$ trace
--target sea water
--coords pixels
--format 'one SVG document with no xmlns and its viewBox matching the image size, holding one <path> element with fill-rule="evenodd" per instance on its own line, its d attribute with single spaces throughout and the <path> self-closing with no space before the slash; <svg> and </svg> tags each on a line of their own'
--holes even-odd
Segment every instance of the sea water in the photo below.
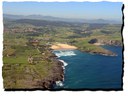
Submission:
<svg viewBox="0 0 128 96">
<path fill-rule="evenodd" d="M 101 55 L 91 54 L 84 52 L 83 52 L 76 50 L 54 51 L 54 52 L 58 57 L 59 60 L 65 64 L 64 68 L 65 70 L 64 74 L 64 78 L 63 85 L 62 82 L 60 84 L 64 86 L 57 87 L 59 88 L 68 89 L 121 89 L 122 87 L 122 47 L 108 46 L 102 46 L 105 48 L 114 52 L 118 54 L 117 56 L 105 56 Z"/>
</svg>

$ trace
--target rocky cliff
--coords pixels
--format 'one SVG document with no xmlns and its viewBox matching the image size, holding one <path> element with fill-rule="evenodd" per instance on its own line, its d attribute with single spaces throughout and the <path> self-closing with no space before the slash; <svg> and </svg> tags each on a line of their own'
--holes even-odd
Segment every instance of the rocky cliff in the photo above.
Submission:
<svg viewBox="0 0 128 96">
<path fill-rule="evenodd" d="M 95 39 L 92 39 L 88 42 L 91 44 L 100 43 L 102 45 L 107 45 L 118 46 L 122 46 L 122 42 L 119 40 L 111 40 L 99 39 L 93 38 Z"/>
<path fill-rule="evenodd" d="M 93 38 L 95 39 L 90 39 L 92 40 L 88 41 L 89 44 L 100 45 L 104 45 L 117 46 L 122 46 L 122 42 L 119 40 L 111 40 L 101 39 Z M 90 52 L 90 50 L 87 52 L 91 53 L 104 55 L 109 56 L 116 56 L 117 54 L 109 50 L 102 48 L 101 49 L 101 50 L 96 51 L 98 50 L 91 50 Z"/>
</svg>

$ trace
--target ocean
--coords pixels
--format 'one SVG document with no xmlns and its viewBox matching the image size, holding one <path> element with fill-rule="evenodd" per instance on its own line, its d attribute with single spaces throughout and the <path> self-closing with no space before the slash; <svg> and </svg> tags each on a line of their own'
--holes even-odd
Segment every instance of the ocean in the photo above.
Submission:
<svg viewBox="0 0 128 96">
<path fill-rule="evenodd" d="M 92 54 L 84 52 L 78 51 L 80 50 L 76 50 L 54 51 L 54 52 L 58 57 L 59 61 L 60 59 L 62 63 L 63 62 L 65 67 L 63 68 L 65 69 L 64 76 L 64 81 L 59 84 L 60 83 L 58 83 L 56 88 L 67 89 L 77 89 L 75 90 L 84 89 L 118 89 L 122 89 L 122 63 L 123 65 L 122 56 L 122 47 L 112 46 L 102 46 L 105 48 L 114 52 L 118 54 L 118 56 L 105 56 L 96 54 Z"/>
</svg>

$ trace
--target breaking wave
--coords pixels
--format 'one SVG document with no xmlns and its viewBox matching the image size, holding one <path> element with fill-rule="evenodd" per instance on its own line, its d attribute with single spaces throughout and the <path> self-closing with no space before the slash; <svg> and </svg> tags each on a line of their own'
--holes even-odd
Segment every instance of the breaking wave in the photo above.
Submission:
<svg viewBox="0 0 128 96">
<path fill-rule="evenodd" d="M 65 62 L 66 61 L 60 60 L 59 61 L 63 63 L 64 66 L 67 66 L 69 64 Z"/>
<path fill-rule="evenodd" d="M 57 57 L 66 56 L 72 56 L 76 55 L 74 51 L 69 51 L 65 50 L 67 51 L 56 51 L 54 52 Z"/>
</svg>

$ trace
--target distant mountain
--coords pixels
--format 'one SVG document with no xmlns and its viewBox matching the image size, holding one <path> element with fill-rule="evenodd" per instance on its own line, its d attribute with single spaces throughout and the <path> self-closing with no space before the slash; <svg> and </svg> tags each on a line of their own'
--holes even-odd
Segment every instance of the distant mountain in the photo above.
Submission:
<svg viewBox="0 0 128 96">
<path fill-rule="evenodd" d="M 20 19 L 12 21 L 13 23 L 22 24 L 20 23 L 25 24 L 30 24 L 36 26 L 50 26 L 48 25 L 57 26 L 69 26 L 69 23 L 66 22 L 58 21 L 54 21 L 42 20 L 28 19 Z M 70 23 L 70 24 L 74 24 L 72 23 Z"/>
<path fill-rule="evenodd" d="M 84 19 L 78 19 L 68 18 L 64 18 L 49 16 L 35 15 L 30 15 L 26 16 L 22 15 L 15 15 L 7 14 L 3 14 L 3 19 L 6 20 L 11 20 L 26 19 L 31 19 L 42 20 L 57 21 L 72 22 L 87 23 L 107 23 L 116 24 L 120 24 L 123 22 L 119 21 L 111 20 L 97 19 L 90 20 Z"/>
<path fill-rule="evenodd" d="M 14 20 L 19 19 L 21 19 L 25 16 L 21 15 L 15 15 L 7 14 L 3 14 L 3 19 Z"/>
</svg>

